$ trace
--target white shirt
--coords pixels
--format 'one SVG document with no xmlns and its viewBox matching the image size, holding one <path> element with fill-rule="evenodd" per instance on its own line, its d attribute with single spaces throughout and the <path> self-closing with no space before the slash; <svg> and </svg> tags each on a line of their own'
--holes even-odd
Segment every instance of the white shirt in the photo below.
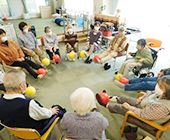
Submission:
<svg viewBox="0 0 170 140">
<path fill-rule="evenodd" d="M 33 119 L 39 121 L 37 120 L 47 119 L 51 117 L 52 115 L 52 111 L 49 109 L 42 107 L 41 107 L 33 100 L 31 100 L 29 104 L 29 116 Z M 17 93 L 15 94 L 5 94 L 3 97 L 3 98 L 8 100 L 17 98 L 21 98 L 25 99 L 25 96 L 21 94 L 17 94 Z"/>
</svg>

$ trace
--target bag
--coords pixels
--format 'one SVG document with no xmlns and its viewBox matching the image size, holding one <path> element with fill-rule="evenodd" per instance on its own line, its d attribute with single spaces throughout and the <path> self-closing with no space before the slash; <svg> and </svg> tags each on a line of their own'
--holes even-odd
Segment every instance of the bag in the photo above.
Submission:
<svg viewBox="0 0 170 140">
<path fill-rule="evenodd" d="M 125 133 L 125 137 L 129 140 L 136 140 L 137 138 L 137 133 L 136 133 L 138 129 L 138 127 L 133 127 L 129 125 L 130 126 L 125 126 L 124 133 Z"/>
</svg>

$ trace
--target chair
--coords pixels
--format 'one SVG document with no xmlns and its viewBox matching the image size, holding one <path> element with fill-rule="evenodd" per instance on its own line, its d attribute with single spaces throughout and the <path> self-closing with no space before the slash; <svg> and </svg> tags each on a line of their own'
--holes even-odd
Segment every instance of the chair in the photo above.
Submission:
<svg viewBox="0 0 170 140">
<path fill-rule="evenodd" d="M 63 139 L 66 140 L 73 140 L 75 139 L 65 138 Z M 111 139 L 107 139 L 105 140 L 109 140 Z"/>
<path fill-rule="evenodd" d="M 125 48 L 120 52 L 118 54 L 115 58 L 114 56 L 114 62 L 113 67 L 115 72 L 116 68 L 115 70 L 116 63 L 116 59 L 117 57 L 121 57 L 126 55 L 126 60 L 127 58 L 128 53 L 127 52 L 129 47 L 129 43 L 127 43 Z"/>
<path fill-rule="evenodd" d="M 153 48 L 158 48 L 162 45 L 162 41 L 158 40 L 159 39 L 146 38 L 147 45 L 148 45 Z"/>
<path fill-rule="evenodd" d="M 0 63 L 2 67 L 4 72 L 6 72 L 6 69 L 14 69 L 21 70 L 23 68 L 21 67 L 17 67 L 6 65 L 4 61 L 3 62 L 2 58 L 0 58 Z"/>
<path fill-rule="evenodd" d="M 170 120 L 165 123 L 162 125 L 160 125 L 154 122 L 147 120 L 141 118 L 133 112 L 131 111 L 127 111 L 127 113 L 125 115 L 121 130 L 120 135 L 122 137 L 126 123 L 127 122 L 137 126 L 146 131 L 152 135 L 156 137 L 156 140 L 160 140 L 159 139 L 164 131 L 170 130 Z M 138 98 L 141 96 L 139 95 L 143 95 L 145 94 L 144 92 L 140 92 L 137 97 Z M 136 123 L 138 122 L 132 120 L 131 118 L 136 119 L 139 123 Z M 149 127 L 147 127 L 143 125 L 142 125 L 144 123 Z M 140 123 L 143 122 L 142 123 L 142 124 L 139 124 Z"/>
<path fill-rule="evenodd" d="M 9 127 L 1 123 L 0 124 L 3 126 L 15 136 L 19 138 L 29 140 L 34 140 L 32 139 L 37 140 L 45 140 L 47 139 L 49 135 L 52 130 L 52 129 L 56 123 L 59 119 L 59 117 L 55 118 L 51 125 L 45 133 L 41 136 L 37 130 L 29 128 L 15 128 Z"/>
</svg>

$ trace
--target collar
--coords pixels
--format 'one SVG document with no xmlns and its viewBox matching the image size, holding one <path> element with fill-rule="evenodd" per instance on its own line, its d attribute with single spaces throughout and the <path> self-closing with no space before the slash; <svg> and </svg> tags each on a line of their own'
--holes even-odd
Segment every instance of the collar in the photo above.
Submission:
<svg viewBox="0 0 170 140">
<path fill-rule="evenodd" d="M 2 45 L 4 45 L 8 46 L 8 41 L 6 40 L 5 42 L 1 42 Z"/>
<path fill-rule="evenodd" d="M 4 94 L 3 98 L 6 99 L 10 100 L 9 99 L 21 98 L 25 99 L 25 96 L 23 94 L 19 94 L 18 93 L 14 94 Z"/>
</svg>

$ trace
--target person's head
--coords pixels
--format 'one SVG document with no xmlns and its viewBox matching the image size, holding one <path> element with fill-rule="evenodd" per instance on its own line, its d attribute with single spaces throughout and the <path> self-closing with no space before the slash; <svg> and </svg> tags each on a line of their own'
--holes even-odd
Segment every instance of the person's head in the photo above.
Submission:
<svg viewBox="0 0 170 140">
<path fill-rule="evenodd" d="M 144 48 L 146 44 L 146 40 L 144 39 L 139 39 L 137 42 L 137 46 L 136 47 L 138 51 L 139 49 L 139 51 L 143 49 Z"/>
<path fill-rule="evenodd" d="M 97 31 L 100 29 L 100 22 L 96 21 L 94 24 L 94 30 Z"/>
<path fill-rule="evenodd" d="M 48 26 L 47 25 L 44 29 L 44 31 L 47 35 L 51 35 L 52 33 L 51 28 Z"/>
<path fill-rule="evenodd" d="M 84 87 L 82 87 L 77 89 L 71 94 L 70 99 L 70 101 L 73 109 L 77 112 L 77 114 L 82 116 L 85 115 L 90 112 L 90 110 L 94 108 L 95 107 L 96 107 L 95 101 L 95 97 L 93 92 L 88 88 Z"/>
<path fill-rule="evenodd" d="M 67 33 L 68 31 L 71 35 L 73 32 L 73 26 L 70 24 L 68 24 L 67 29 Z"/>
<path fill-rule="evenodd" d="M 0 29 L 0 42 L 5 42 L 7 40 L 6 33 L 3 29 Z"/>
<path fill-rule="evenodd" d="M 126 30 L 124 26 L 119 26 L 118 31 L 119 36 L 123 36 L 125 31 Z"/>
<path fill-rule="evenodd" d="M 170 100 L 170 76 L 162 76 L 158 81 L 158 82 L 155 88 L 155 92 L 158 94 L 163 95 L 163 97 L 164 97 L 168 100 Z"/>
<path fill-rule="evenodd" d="M 5 75 L 3 80 L 4 84 L 7 94 L 10 93 L 18 93 L 22 94 L 26 89 L 26 75 L 23 71 L 19 70 L 21 71 L 17 70 L 13 69 L 13 70 L 8 71 Z"/>
<path fill-rule="evenodd" d="M 23 33 L 27 33 L 28 31 L 28 27 L 27 23 L 23 22 L 20 22 L 19 24 L 19 28 Z"/>
</svg>

